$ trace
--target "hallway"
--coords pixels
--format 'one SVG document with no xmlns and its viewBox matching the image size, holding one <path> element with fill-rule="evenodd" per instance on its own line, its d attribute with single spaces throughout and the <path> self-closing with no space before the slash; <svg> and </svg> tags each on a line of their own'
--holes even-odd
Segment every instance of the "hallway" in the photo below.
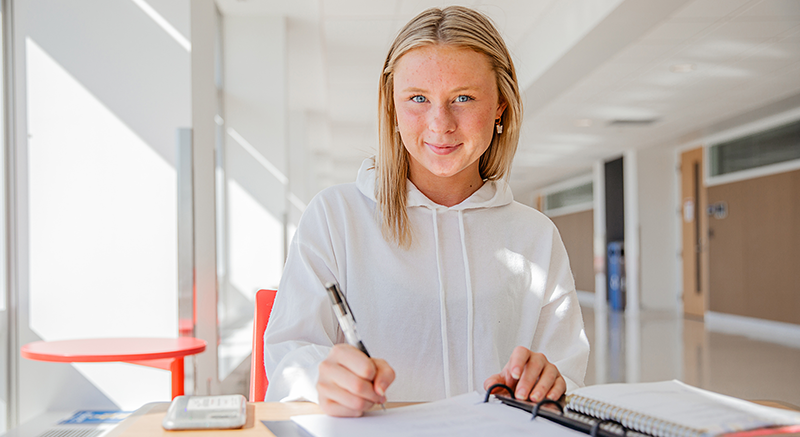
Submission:
<svg viewBox="0 0 800 437">
<path fill-rule="evenodd" d="M 582 307 L 587 336 L 592 347 L 585 381 L 587 385 L 618 382 L 645 382 L 676 379 L 701 388 L 749 400 L 772 400 L 800 406 L 800 349 L 738 336 L 707 331 L 703 321 L 686 319 L 671 313 L 642 311 L 638 322 L 628 320 L 620 313 L 610 312 L 603 317 L 592 308 Z"/>
</svg>

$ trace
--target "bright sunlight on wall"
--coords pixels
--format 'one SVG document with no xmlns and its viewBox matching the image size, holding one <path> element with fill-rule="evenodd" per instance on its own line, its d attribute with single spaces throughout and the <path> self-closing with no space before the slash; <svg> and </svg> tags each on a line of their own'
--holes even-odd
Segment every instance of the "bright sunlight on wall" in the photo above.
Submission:
<svg viewBox="0 0 800 437">
<path fill-rule="evenodd" d="M 26 42 L 28 99 L 30 207 L 30 326 L 44 341 L 86 337 L 177 337 L 177 256 L 176 171 L 33 41 L 29 38 Z M 170 377 L 166 371 L 124 364 L 83 364 L 74 366 L 121 408 L 136 408 L 146 402 L 169 399 Z"/>
<path fill-rule="evenodd" d="M 261 288 L 277 287 L 282 271 L 282 249 L 283 241 L 281 221 L 269 212 L 237 183 L 231 179 L 228 186 L 230 213 L 230 281 L 233 286 L 252 300 L 256 291 Z"/>
</svg>

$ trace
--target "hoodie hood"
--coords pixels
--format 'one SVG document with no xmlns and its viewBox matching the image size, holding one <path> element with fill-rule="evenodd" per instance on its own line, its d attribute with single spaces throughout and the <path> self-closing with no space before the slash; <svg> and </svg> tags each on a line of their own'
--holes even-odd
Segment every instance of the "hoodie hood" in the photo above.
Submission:
<svg viewBox="0 0 800 437">
<path fill-rule="evenodd" d="M 425 196 L 411 181 L 407 181 L 407 207 L 425 207 L 432 210 L 442 210 L 461 211 L 471 209 L 489 208 L 502 206 L 512 203 L 513 195 L 506 181 L 502 180 L 485 181 L 483 186 L 462 202 L 451 207 L 446 207 L 435 203 Z M 356 185 L 363 195 L 376 202 L 375 190 L 376 182 L 376 175 L 373 158 L 367 158 L 362 163 L 357 176 Z"/>
</svg>

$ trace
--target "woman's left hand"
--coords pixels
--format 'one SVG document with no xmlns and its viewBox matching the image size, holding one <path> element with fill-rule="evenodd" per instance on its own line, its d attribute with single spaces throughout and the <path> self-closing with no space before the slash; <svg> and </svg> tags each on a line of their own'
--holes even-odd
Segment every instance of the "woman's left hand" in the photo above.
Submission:
<svg viewBox="0 0 800 437">
<path fill-rule="evenodd" d="M 485 390 L 495 384 L 504 384 L 514 391 L 516 399 L 538 402 L 545 398 L 557 401 L 566 390 L 566 383 L 556 366 L 549 362 L 543 353 L 533 352 L 523 346 L 518 346 L 514 350 L 508 362 L 499 374 L 491 375 L 484 383 Z"/>
</svg>

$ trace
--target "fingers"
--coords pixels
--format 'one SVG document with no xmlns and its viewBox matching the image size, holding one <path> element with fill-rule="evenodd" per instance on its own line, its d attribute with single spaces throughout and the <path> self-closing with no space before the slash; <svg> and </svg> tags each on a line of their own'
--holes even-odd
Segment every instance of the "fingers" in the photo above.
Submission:
<svg viewBox="0 0 800 437">
<path fill-rule="evenodd" d="M 520 379 L 527 364 L 530 359 L 532 352 L 526 348 L 521 346 L 517 346 L 512 353 L 511 357 L 510 357 L 505 369 L 508 374 L 507 376 L 515 381 Z"/>
<path fill-rule="evenodd" d="M 529 398 L 536 403 L 544 399 L 546 394 L 548 399 L 556 400 L 560 397 L 564 390 L 559 391 L 557 390 L 553 391 L 558 381 L 562 383 L 565 390 L 566 384 L 554 364 L 548 362 L 543 369 L 539 377 L 539 381 L 535 384 Z M 550 397 L 552 391 L 552 395 L 558 394 L 554 397 Z"/>
<path fill-rule="evenodd" d="M 514 390 L 516 399 L 524 399 L 538 402 L 545 398 L 556 400 L 566 391 L 566 383 L 555 365 L 549 362 L 543 354 L 534 352 L 524 347 L 516 347 L 501 373 L 489 378 L 493 380 L 498 375 L 504 384 Z"/>
<path fill-rule="evenodd" d="M 547 361 L 542 354 L 532 354 L 528 362 L 524 368 L 518 382 L 515 392 L 516 399 L 529 399 L 537 403 L 540 399 L 531 397 L 534 386 L 538 381 Z"/>
<path fill-rule="evenodd" d="M 550 390 L 547 395 L 547 399 L 556 400 L 560 399 L 562 395 L 566 392 L 566 382 L 564 378 L 559 374 L 553 386 Z"/>
<path fill-rule="evenodd" d="M 531 361 L 536 355 L 526 348 L 519 346 L 515 348 L 502 372 L 505 378 L 505 384 L 515 392 L 514 395 L 517 399 L 527 399 L 530 392 L 538 378 L 538 374 L 536 367 L 537 361 Z"/>
<path fill-rule="evenodd" d="M 362 415 L 364 411 L 368 410 L 374 403 L 352 393 L 336 385 L 322 386 L 318 384 L 319 394 L 319 404 L 324 413 L 332 416 L 343 417 L 358 417 Z"/>
<path fill-rule="evenodd" d="M 377 370 L 372 360 L 356 348 L 347 344 L 339 344 L 334 346 L 329 354 L 328 358 L 333 360 L 353 373 L 361 378 L 372 381 Z"/>
<path fill-rule="evenodd" d="M 388 388 L 395 379 L 395 372 L 384 359 L 372 359 L 373 362 L 376 368 L 376 373 L 373 380 L 373 385 L 374 391 L 379 397 L 380 395 L 379 403 L 386 403 L 385 393 Z"/>
<path fill-rule="evenodd" d="M 319 376 L 317 386 L 319 397 L 319 404 L 323 412 L 332 416 L 355 417 L 362 415 L 364 411 L 370 408 L 376 403 L 385 403 L 385 391 L 395 378 L 394 370 L 383 360 L 369 358 L 357 349 L 351 346 L 342 344 L 334 346 L 328 356 L 319 366 Z M 380 387 L 381 394 L 376 393 Z"/>
</svg>

